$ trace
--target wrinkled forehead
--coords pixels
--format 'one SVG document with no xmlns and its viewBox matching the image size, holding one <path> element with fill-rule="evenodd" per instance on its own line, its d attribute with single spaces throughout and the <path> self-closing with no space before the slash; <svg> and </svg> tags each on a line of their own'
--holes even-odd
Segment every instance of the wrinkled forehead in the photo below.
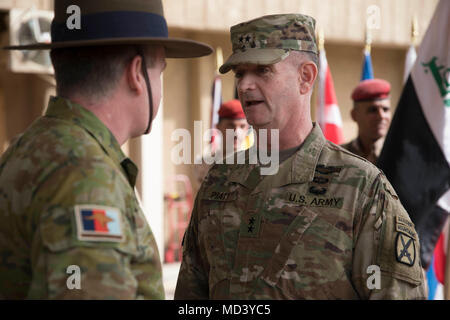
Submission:
<svg viewBox="0 0 450 320">
<path fill-rule="evenodd" d="M 232 66 L 231 70 L 235 72 L 238 71 L 245 71 L 249 70 L 249 71 L 258 69 L 259 68 L 263 67 L 272 66 L 276 64 L 255 64 L 247 63 L 243 63 L 241 64 L 237 64 Z"/>
</svg>

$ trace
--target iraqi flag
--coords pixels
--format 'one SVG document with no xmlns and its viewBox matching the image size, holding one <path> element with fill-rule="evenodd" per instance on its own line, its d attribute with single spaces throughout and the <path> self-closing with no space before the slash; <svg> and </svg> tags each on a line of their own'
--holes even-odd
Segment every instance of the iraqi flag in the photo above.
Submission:
<svg viewBox="0 0 450 320">
<path fill-rule="evenodd" d="M 319 77 L 318 98 L 318 105 L 316 118 L 323 132 L 326 139 L 336 144 L 343 144 L 343 140 L 342 119 L 338 105 L 330 69 L 327 62 L 325 50 L 321 50 L 319 55 L 320 63 Z"/>
<path fill-rule="evenodd" d="M 424 267 L 428 268 L 431 263 L 433 252 L 450 210 L 450 96 L 449 92 L 450 68 L 450 1 L 446 0 L 441 0 L 436 9 L 427 31 L 420 46 L 417 58 L 405 85 L 377 164 L 385 173 L 397 192 L 403 204 L 415 225 L 420 238 L 421 246 L 421 260 Z"/>
</svg>

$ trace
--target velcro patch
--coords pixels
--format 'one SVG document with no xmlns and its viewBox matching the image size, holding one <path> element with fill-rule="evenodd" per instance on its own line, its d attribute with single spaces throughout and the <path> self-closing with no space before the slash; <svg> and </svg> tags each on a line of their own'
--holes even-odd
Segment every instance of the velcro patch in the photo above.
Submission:
<svg viewBox="0 0 450 320">
<path fill-rule="evenodd" d="M 284 195 L 284 199 L 292 203 L 295 203 L 299 205 L 307 206 L 312 207 L 323 207 L 338 208 L 342 208 L 344 200 L 345 199 L 341 197 L 337 198 L 333 197 L 317 197 L 309 195 L 306 195 L 294 192 L 288 192 Z"/>
<path fill-rule="evenodd" d="M 237 193 L 235 192 L 228 192 L 214 191 L 210 191 L 208 195 L 207 195 L 205 199 L 207 200 L 218 201 L 233 201 L 237 199 Z"/>
<path fill-rule="evenodd" d="M 396 242 L 396 257 L 397 261 L 404 264 L 409 266 L 413 266 L 416 258 L 416 251 L 415 246 L 414 239 L 402 233 L 398 233 L 397 235 Z"/>
<path fill-rule="evenodd" d="M 261 214 L 257 214 L 249 215 L 244 216 L 244 217 L 240 227 L 240 237 L 252 238 L 256 238 L 260 236 L 259 235 L 261 224 Z"/>
<path fill-rule="evenodd" d="M 414 228 L 414 224 L 410 221 L 404 217 L 400 216 L 396 216 L 396 224 L 402 224 L 407 226 L 411 228 Z"/>
<path fill-rule="evenodd" d="M 397 224 L 396 226 L 396 230 L 397 232 L 401 232 L 405 234 L 414 239 L 416 239 L 415 232 L 410 228 L 406 226 L 401 224 Z"/>
<path fill-rule="evenodd" d="M 397 232 L 401 232 L 416 240 L 416 234 L 414 229 L 414 225 L 412 222 L 405 218 L 401 216 L 396 216 L 395 219 L 395 227 Z"/>
<path fill-rule="evenodd" d="M 77 239 L 83 241 L 122 242 L 124 238 L 121 217 L 121 211 L 117 208 L 104 206 L 92 205 L 86 204 L 88 205 L 78 205 L 74 207 L 77 229 Z"/>
</svg>

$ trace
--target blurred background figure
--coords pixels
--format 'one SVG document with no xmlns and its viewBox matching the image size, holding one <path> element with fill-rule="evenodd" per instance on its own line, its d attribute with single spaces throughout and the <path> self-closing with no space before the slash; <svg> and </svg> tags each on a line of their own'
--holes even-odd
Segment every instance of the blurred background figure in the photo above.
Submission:
<svg viewBox="0 0 450 320">
<path fill-rule="evenodd" d="M 195 180 L 198 188 L 212 165 L 208 164 L 204 161 L 205 156 L 214 158 L 217 153 L 222 153 L 224 159 L 229 154 L 249 147 L 249 143 L 247 138 L 247 134 L 249 129 L 249 125 L 245 117 L 240 101 L 236 99 L 232 99 L 222 104 L 218 112 L 219 116 L 219 121 L 215 128 L 220 131 L 221 135 L 214 137 L 220 139 L 214 144 L 216 147 L 209 146 L 202 156 L 202 163 L 194 166 Z M 233 150 L 227 150 L 227 137 L 226 133 L 227 129 L 233 130 L 235 135 L 229 136 L 233 138 Z"/>
<path fill-rule="evenodd" d="M 345 149 L 366 159 L 375 164 L 381 151 L 384 139 L 388 131 L 391 119 L 390 95 L 390 83 L 381 79 L 368 79 L 360 82 L 357 87 L 353 90 L 351 97 L 354 103 L 351 112 L 352 119 L 357 123 L 358 129 L 358 136 L 353 140 L 346 144 L 342 145 Z"/>
</svg>

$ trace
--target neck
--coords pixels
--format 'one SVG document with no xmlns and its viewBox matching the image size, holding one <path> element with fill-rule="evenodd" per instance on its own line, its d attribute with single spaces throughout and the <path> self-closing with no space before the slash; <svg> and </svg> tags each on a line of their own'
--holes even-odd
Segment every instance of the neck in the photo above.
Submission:
<svg viewBox="0 0 450 320">
<path fill-rule="evenodd" d="M 105 98 L 93 101 L 82 96 L 73 96 L 69 97 L 70 100 L 82 106 L 93 113 L 111 132 L 119 144 L 122 145 L 131 137 L 129 128 L 131 127 L 127 122 L 128 117 L 124 114 L 123 102 L 119 94 L 113 94 Z"/>
<path fill-rule="evenodd" d="M 375 149 L 376 145 L 376 144 L 379 139 L 375 139 L 375 140 L 372 138 L 361 136 L 358 137 L 360 145 L 364 154 L 368 154 L 373 150 Z"/>
<path fill-rule="evenodd" d="M 258 143 L 257 147 L 260 147 L 259 142 L 261 138 L 266 139 L 267 143 L 267 150 L 274 150 L 281 151 L 297 147 L 298 146 L 303 143 L 303 142 L 310 133 L 313 128 L 311 120 L 307 121 L 298 121 L 295 125 L 289 124 L 282 129 L 279 129 L 278 134 L 278 140 L 271 137 L 271 130 L 278 130 L 276 129 L 267 129 L 267 136 L 262 138 L 260 130 L 265 128 L 256 128 L 257 143 Z"/>
</svg>

